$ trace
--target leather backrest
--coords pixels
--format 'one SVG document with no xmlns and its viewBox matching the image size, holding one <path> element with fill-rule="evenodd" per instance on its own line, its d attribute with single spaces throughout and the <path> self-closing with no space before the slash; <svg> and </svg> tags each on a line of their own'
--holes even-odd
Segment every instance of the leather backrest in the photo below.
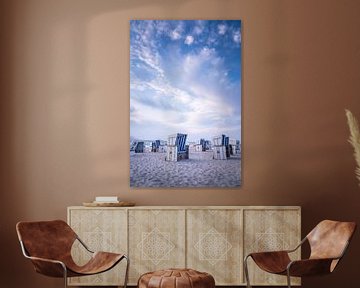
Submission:
<svg viewBox="0 0 360 288">
<path fill-rule="evenodd" d="M 307 236 L 311 249 L 311 253 L 310 258 L 335 258 L 340 257 L 346 248 L 356 228 L 356 222 L 343 222 L 327 220 L 324 220 L 317 225 Z"/>
<path fill-rule="evenodd" d="M 26 250 L 30 256 L 59 260 L 68 258 L 71 254 L 71 248 L 76 238 L 76 234 L 67 223 L 61 220 L 55 220 L 53 221 L 27 222 L 21 222 L 17 223 L 16 228 L 19 240 L 23 242 Z"/>
</svg>

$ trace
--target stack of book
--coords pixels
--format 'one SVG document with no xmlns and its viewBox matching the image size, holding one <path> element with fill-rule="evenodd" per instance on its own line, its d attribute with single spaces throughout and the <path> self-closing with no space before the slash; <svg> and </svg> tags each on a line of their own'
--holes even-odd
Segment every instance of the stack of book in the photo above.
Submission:
<svg viewBox="0 0 360 288">
<path fill-rule="evenodd" d="M 117 196 L 97 196 L 99 197 L 95 197 L 95 200 L 91 202 L 83 202 L 83 206 L 88 207 L 126 207 L 135 206 L 135 202 L 131 202 L 119 200 Z"/>
<path fill-rule="evenodd" d="M 101 204 L 112 203 L 118 203 L 120 202 L 117 196 L 99 196 L 95 198 L 95 202 L 94 200 L 93 203 Z"/>
</svg>

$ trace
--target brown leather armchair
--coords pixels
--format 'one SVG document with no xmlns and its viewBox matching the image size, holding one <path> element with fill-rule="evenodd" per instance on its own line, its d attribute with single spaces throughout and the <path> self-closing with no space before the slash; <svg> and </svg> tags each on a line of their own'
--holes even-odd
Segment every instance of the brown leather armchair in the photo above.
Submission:
<svg viewBox="0 0 360 288">
<path fill-rule="evenodd" d="M 16 228 L 21 247 L 23 254 L 26 258 L 30 259 L 36 271 L 46 276 L 64 278 L 64 282 L 65 288 L 67 287 L 67 277 L 74 277 L 91 275 L 101 273 L 110 270 L 122 260 L 125 259 L 127 263 L 125 275 L 124 288 L 126 288 L 128 276 L 129 260 L 125 254 L 121 254 L 106 252 L 94 252 L 89 249 L 67 223 L 61 220 L 55 220 L 53 221 L 27 222 L 21 222 L 17 223 Z M 71 247 L 77 239 L 92 256 L 88 262 L 82 266 L 78 266 L 74 261 L 71 255 Z"/>
<path fill-rule="evenodd" d="M 328 220 L 324 220 L 317 225 L 301 242 L 297 247 L 291 250 L 281 251 L 275 251 L 251 253 L 244 258 L 244 269 L 247 287 L 251 287 L 249 277 L 247 263 L 248 258 L 251 257 L 258 266 L 263 270 L 270 273 L 282 275 L 286 275 L 287 279 L 288 287 L 291 288 L 290 276 L 300 277 L 329 274 L 333 271 L 343 256 L 356 229 L 356 223 L 352 222 L 341 222 Z M 309 242 L 311 253 L 309 259 L 304 259 L 292 261 L 288 254 L 295 251 L 307 241 Z"/>
</svg>

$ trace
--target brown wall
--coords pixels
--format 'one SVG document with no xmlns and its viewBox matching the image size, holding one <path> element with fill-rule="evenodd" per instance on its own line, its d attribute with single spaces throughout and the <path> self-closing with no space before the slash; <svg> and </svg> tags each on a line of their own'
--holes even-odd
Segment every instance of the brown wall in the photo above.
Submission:
<svg viewBox="0 0 360 288">
<path fill-rule="evenodd" d="M 354 163 L 351 146 L 347 143 L 348 131 L 343 108 L 350 108 L 360 119 L 360 1 L 299 1 L 163 0 L 119 0 L 115 1 L 95 0 L 61 1 L 39 0 L 17 1 L 0 1 L 1 40 L 0 85 L 0 126 L 1 130 L 0 179 L 1 203 L 0 237 L 1 244 L 0 287 L 62 287 L 61 281 L 38 276 L 21 256 L 15 233 L 15 223 L 20 220 L 66 218 L 66 207 L 92 200 L 95 195 L 118 194 L 123 200 L 131 200 L 140 205 L 302 205 L 303 234 L 323 218 L 360 221 L 360 189 L 354 175 Z M 243 184 L 240 189 L 129 189 L 129 20 L 142 18 L 181 19 L 242 19 L 243 25 Z M 336 273 L 328 277 L 303 280 L 303 287 L 345 287 L 357 287 L 360 236 L 356 235 L 348 253 Z"/>
</svg>

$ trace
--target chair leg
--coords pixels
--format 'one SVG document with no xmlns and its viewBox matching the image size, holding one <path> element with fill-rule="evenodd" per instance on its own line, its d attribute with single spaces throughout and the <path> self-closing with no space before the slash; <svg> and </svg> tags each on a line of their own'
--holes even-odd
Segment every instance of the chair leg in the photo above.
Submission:
<svg viewBox="0 0 360 288">
<path fill-rule="evenodd" d="M 64 268 L 64 274 L 63 272 L 64 278 L 64 287 L 67 288 L 68 287 L 67 284 L 67 270 L 65 265 L 63 264 L 62 263 L 63 270 Z"/>
<path fill-rule="evenodd" d="M 125 275 L 124 284 L 123 288 L 127 288 L 128 277 L 129 269 L 130 259 L 126 256 L 123 257 L 126 259 L 126 270 Z"/>
<path fill-rule="evenodd" d="M 245 276 L 247 287 L 247 288 L 251 288 L 249 277 L 247 262 L 247 260 L 250 255 L 247 255 L 244 259 L 244 270 Z"/>
<path fill-rule="evenodd" d="M 287 280 L 288 288 L 291 288 L 291 280 L 290 276 L 289 269 L 287 269 Z"/>
</svg>

